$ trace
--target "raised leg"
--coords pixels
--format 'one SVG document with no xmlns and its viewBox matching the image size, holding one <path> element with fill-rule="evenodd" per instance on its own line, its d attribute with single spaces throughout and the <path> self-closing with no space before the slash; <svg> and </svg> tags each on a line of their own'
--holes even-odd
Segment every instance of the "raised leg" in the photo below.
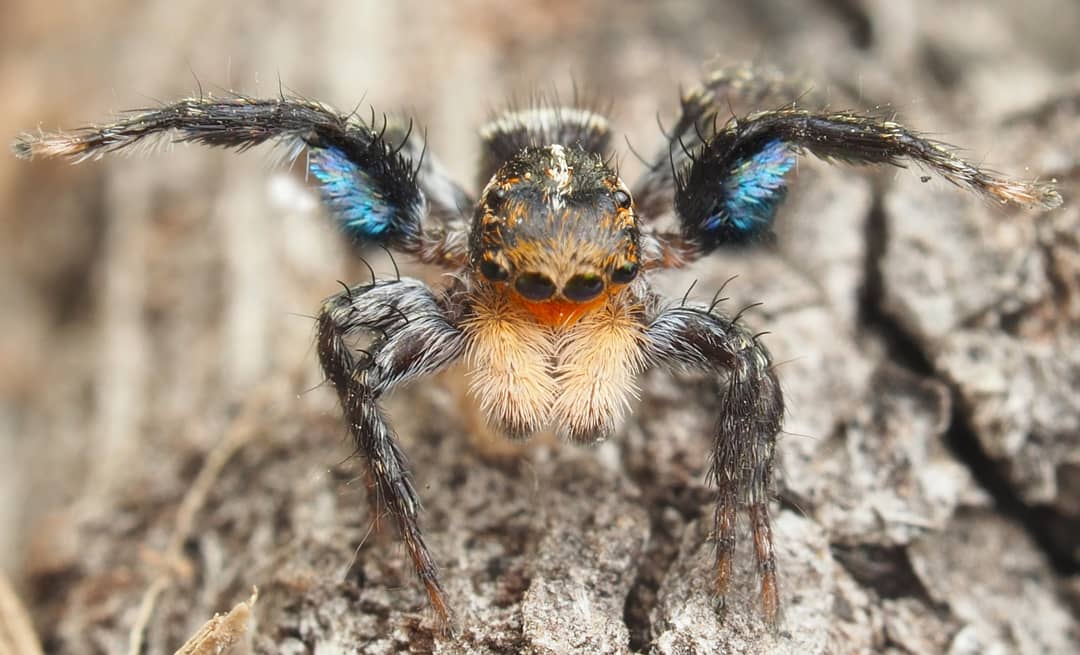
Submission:
<svg viewBox="0 0 1080 655">
<path fill-rule="evenodd" d="M 408 253 L 426 262 L 459 269 L 465 262 L 464 217 L 473 201 L 426 150 L 424 142 L 410 123 L 371 115 L 366 121 L 356 113 L 342 114 L 322 104 L 298 97 L 262 99 L 230 94 L 223 97 L 203 96 L 183 100 L 152 109 L 129 112 L 113 123 L 56 133 L 22 134 L 12 146 L 17 157 L 65 157 L 79 162 L 169 136 L 174 140 L 242 151 L 271 141 L 283 147 L 283 159 L 292 160 L 306 152 L 306 167 L 328 209 L 346 237 L 363 244 L 376 244 Z"/>
<path fill-rule="evenodd" d="M 997 202 L 1051 208 L 1061 205 L 1061 197 L 1050 183 L 1010 179 L 961 159 L 950 147 L 928 139 L 887 118 L 848 112 L 816 113 L 794 108 L 762 112 L 729 122 L 692 155 L 692 163 L 676 175 L 675 205 L 685 238 L 697 242 L 704 253 L 721 246 L 751 242 L 771 235 L 772 220 L 787 190 L 787 175 L 794 167 L 798 155 L 809 153 L 823 159 L 854 164 L 886 164 L 900 167 L 912 162 L 956 185 L 981 194 Z"/>
<path fill-rule="evenodd" d="M 369 491 L 376 518 L 385 514 L 393 519 L 434 609 L 445 626 L 451 625 L 451 614 L 434 560 L 426 544 L 419 524 L 420 502 L 405 455 L 383 415 L 378 402 L 383 393 L 399 384 L 436 371 L 460 357 L 464 345 L 462 335 L 448 309 L 448 300 L 437 298 L 419 281 L 402 279 L 349 288 L 328 300 L 318 318 L 318 352 L 323 369 L 338 393 L 346 421 L 356 443 L 357 453 L 365 462 Z M 349 341 L 357 337 L 370 339 L 364 350 L 358 349 Z"/>
<path fill-rule="evenodd" d="M 674 189 L 674 172 L 682 168 L 689 160 L 688 154 L 701 147 L 703 140 L 711 136 L 714 117 L 719 117 L 719 124 L 723 125 L 730 117 L 741 116 L 766 108 L 775 109 L 792 104 L 812 91 L 812 85 L 798 78 L 786 77 L 776 69 L 743 64 L 714 69 L 702 82 L 683 93 L 680 99 L 680 114 L 665 134 L 666 142 L 661 150 L 649 163 L 649 168 L 634 186 L 633 194 L 645 220 L 657 218 L 671 212 Z"/>
<path fill-rule="evenodd" d="M 708 84 L 684 99 L 682 117 L 675 127 L 664 162 L 657 161 L 635 185 L 637 207 L 644 218 L 654 219 L 674 213 L 677 225 L 650 223 L 644 231 L 650 246 L 650 267 L 668 267 L 691 261 L 723 246 L 737 246 L 772 238 L 773 219 L 786 194 L 789 174 L 795 169 L 798 156 L 808 153 L 826 160 L 854 164 L 885 164 L 902 167 L 911 162 L 953 183 L 997 202 L 1051 208 L 1063 202 L 1051 183 L 1010 179 L 960 158 L 951 147 L 924 137 L 885 116 L 839 111 L 811 111 L 792 104 L 744 114 L 724 113 L 715 104 L 719 96 Z M 751 92 L 758 86 L 747 81 Z"/>
</svg>

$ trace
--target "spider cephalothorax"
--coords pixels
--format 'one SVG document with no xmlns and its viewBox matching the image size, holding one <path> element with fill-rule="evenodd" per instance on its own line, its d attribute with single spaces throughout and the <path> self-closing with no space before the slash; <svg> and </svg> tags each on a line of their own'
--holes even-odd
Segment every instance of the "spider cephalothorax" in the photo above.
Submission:
<svg viewBox="0 0 1080 655">
<path fill-rule="evenodd" d="M 499 169 L 483 191 L 472 228 L 469 258 L 487 283 L 507 286 L 524 307 L 543 322 L 558 323 L 574 319 L 635 279 L 639 265 L 639 232 L 628 189 L 597 153 L 588 152 L 577 144 L 566 146 L 556 144 L 540 147 L 525 147 Z"/>
<path fill-rule="evenodd" d="M 179 140 L 242 149 L 270 140 L 284 140 L 296 155 L 307 149 L 307 166 L 334 218 L 351 239 L 398 250 L 456 273 L 447 287 L 432 290 L 419 281 L 401 277 L 353 286 L 327 300 L 317 320 L 319 358 L 365 464 L 374 512 L 392 515 L 433 607 L 447 626 L 452 613 L 419 524 L 420 503 L 404 455 L 380 408 L 381 395 L 398 385 L 464 360 L 469 368 L 473 392 L 493 426 L 521 438 L 546 427 L 571 440 L 593 442 L 613 434 L 636 394 L 635 379 L 646 368 L 698 369 L 714 375 L 716 424 L 709 478 L 718 490 L 712 537 L 716 545 L 715 588 L 722 595 L 730 581 L 739 510 L 748 514 L 761 578 L 760 599 L 765 618 L 776 624 L 780 608 L 768 507 L 773 455 L 784 412 L 783 395 L 767 349 L 753 333 L 712 304 L 665 301 L 649 287 L 649 273 L 697 260 L 721 246 L 736 246 L 767 237 L 796 159 L 806 153 L 846 163 L 916 163 L 954 183 L 1001 201 L 1055 208 L 1062 200 L 1050 184 L 1014 181 L 980 169 L 889 119 L 848 112 L 814 112 L 795 105 L 802 90 L 741 67 L 717 71 L 682 98 L 681 112 L 660 154 L 630 189 L 609 165 L 610 126 L 591 109 L 542 106 L 500 114 L 482 129 L 481 192 L 477 200 L 449 178 L 406 123 L 390 119 L 365 121 L 300 98 L 198 97 L 132 115 L 112 124 L 59 134 L 25 135 L 15 142 L 15 155 L 93 158 L 165 132 L 176 132 Z M 734 108 L 767 101 L 780 109 L 722 118 Z M 362 334 L 371 342 L 359 352 L 349 342 Z M 678 227 L 664 229 L 661 219 L 674 213 Z"/>
</svg>

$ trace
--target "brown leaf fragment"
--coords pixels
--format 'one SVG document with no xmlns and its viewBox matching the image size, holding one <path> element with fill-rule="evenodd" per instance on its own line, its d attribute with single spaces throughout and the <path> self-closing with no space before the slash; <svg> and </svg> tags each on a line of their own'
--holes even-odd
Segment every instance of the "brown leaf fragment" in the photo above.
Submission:
<svg viewBox="0 0 1080 655">
<path fill-rule="evenodd" d="M 250 598 L 237 604 L 225 615 L 216 614 L 201 627 L 174 655 L 223 655 L 230 653 L 247 631 L 251 610 L 258 598 L 258 591 L 255 587 Z"/>
</svg>

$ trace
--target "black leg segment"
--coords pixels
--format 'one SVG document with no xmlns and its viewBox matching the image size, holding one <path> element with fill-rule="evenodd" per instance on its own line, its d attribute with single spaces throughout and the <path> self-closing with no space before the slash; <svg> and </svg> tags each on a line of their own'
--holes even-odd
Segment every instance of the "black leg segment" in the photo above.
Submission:
<svg viewBox="0 0 1080 655">
<path fill-rule="evenodd" d="M 458 359 L 464 348 L 462 334 L 450 320 L 446 298 L 437 298 L 420 282 L 405 278 L 347 289 L 328 300 L 318 318 L 318 352 L 323 369 L 338 393 L 346 420 L 366 469 L 369 496 L 375 517 L 387 515 L 393 519 L 433 607 L 444 625 L 450 626 L 451 616 L 435 563 L 425 542 L 419 523 L 420 503 L 406 457 L 379 406 L 380 395 L 397 385 L 436 371 Z M 366 337 L 371 340 L 362 351 L 349 341 L 356 337 Z"/>
<path fill-rule="evenodd" d="M 759 564 L 761 606 L 766 620 L 775 626 L 780 609 L 768 505 L 776 439 L 781 427 L 784 409 L 782 392 L 768 352 L 750 332 L 726 315 L 703 308 L 677 306 L 658 312 L 646 330 L 650 358 L 654 364 L 670 367 L 712 370 L 718 374 L 717 413 L 713 457 L 708 477 L 718 490 L 713 536 L 716 546 L 715 589 L 722 596 L 729 586 L 736 541 L 736 520 L 740 509 L 748 513 Z"/>
</svg>

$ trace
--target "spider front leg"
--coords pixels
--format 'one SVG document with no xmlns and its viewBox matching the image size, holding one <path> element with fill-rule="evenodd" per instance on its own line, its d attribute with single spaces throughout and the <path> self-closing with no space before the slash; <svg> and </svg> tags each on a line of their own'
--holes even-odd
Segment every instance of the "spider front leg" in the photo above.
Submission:
<svg viewBox="0 0 1080 655">
<path fill-rule="evenodd" d="M 76 162 L 131 148 L 161 138 L 243 151 L 266 142 L 283 146 L 285 160 L 305 155 L 306 168 L 330 214 L 343 233 L 356 243 L 379 245 L 415 256 L 420 261 L 458 270 L 466 263 L 465 213 L 473 201 L 426 150 L 426 144 L 413 128 L 413 122 L 371 115 L 367 122 L 355 113 L 342 114 L 325 105 L 298 97 L 262 99 L 230 94 L 225 97 L 201 96 L 170 103 L 153 109 L 127 112 L 114 123 L 62 132 L 19 135 L 12 148 L 18 158 L 63 157 Z"/>
<path fill-rule="evenodd" d="M 419 523 L 421 506 L 405 456 L 379 405 L 382 395 L 395 386 L 437 371 L 458 359 L 464 350 L 464 339 L 450 308 L 454 306 L 447 296 L 437 297 L 419 281 L 404 278 L 349 288 L 327 300 L 318 318 L 318 351 L 322 368 L 338 393 L 345 419 L 367 469 L 368 491 L 375 518 L 387 514 L 393 518 L 417 573 L 424 585 L 431 604 L 444 626 L 451 626 L 451 615 L 435 562 L 425 542 Z M 365 336 L 372 340 L 363 351 L 358 349 L 349 340 Z"/>
<path fill-rule="evenodd" d="M 680 112 L 675 122 L 665 134 L 665 145 L 649 163 L 648 169 L 634 185 L 633 194 L 644 221 L 652 221 L 671 212 L 675 176 L 678 170 L 689 162 L 689 154 L 701 146 L 711 134 L 715 116 L 727 116 L 743 115 L 763 107 L 792 106 L 796 101 L 804 98 L 809 102 L 816 103 L 820 99 L 807 97 L 812 92 L 812 85 L 802 79 L 786 77 L 775 69 L 747 64 L 739 64 L 713 69 L 702 82 L 683 93 L 680 99 Z"/>
<path fill-rule="evenodd" d="M 726 386 L 718 383 L 716 399 L 718 416 L 709 478 L 718 488 L 713 537 L 716 545 L 715 589 L 721 597 L 726 593 L 732 576 L 732 563 L 735 550 L 737 515 L 741 508 L 749 514 L 760 578 L 760 602 L 765 619 L 772 626 L 778 625 L 780 605 L 768 504 L 776 439 L 781 427 L 784 410 L 781 388 L 771 365 L 770 355 L 763 345 L 734 319 L 708 309 L 680 306 L 667 309 L 657 314 L 646 330 L 650 360 L 657 365 L 708 370 L 726 376 Z"/>
<path fill-rule="evenodd" d="M 1001 203 L 1052 209 L 1063 203 L 1052 183 L 1016 180 L 995 173 L 960 158 L 950 147 L 928 139 L 889 119 L 850 112 L 811 112 L 790 106 L 779 110 L 759 112 L 743 118 L 733 118 L 692 147 L 683 150 L 684 159 L 672 158 L 675 212 L 680 223 L 678 233 L 655 231 L 645 233 L 654 240 L 655 261 L 647 264 L 651 268 L 678 266 L 725 246 L 739 246 L 772 238 L 773 219 L 786 194 L 789 174 L 802 154 L 809 153 L 825 160 L 856 164 L 885 164 L 902 167 L 910 161 L 954 184 Z"/>
<path fill-rule="evenodd" d="M 957 186 L 971 190 L 997 202 L 1051 209 L 1063 202 L 1052 183 L 1015 180 L 986 170 L 957 156 L 950 147 L 928 139 L 891 120 L 849 112 L 816 113 L 794 108 L 780 110 L 763 112 L 729 122 L 692 155 L 692 163 L 676 176 L 675 207 L 682 223 L 683 236 L 696 243 L 703 255 L 723 245 L 738 245 L 772 237 L 772 220 L 786 193 L 788 173 L 794 168 L 798 154 L 811 153 L 824 160 L 858 164 L 886 164 L 902 167 L 911 161 Z"/>
</svg>

